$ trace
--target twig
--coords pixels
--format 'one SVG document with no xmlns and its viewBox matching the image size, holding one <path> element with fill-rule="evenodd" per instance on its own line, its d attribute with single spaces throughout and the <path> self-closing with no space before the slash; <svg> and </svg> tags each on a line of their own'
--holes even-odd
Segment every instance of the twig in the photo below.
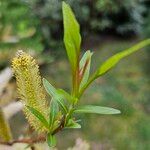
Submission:
<svg viewBox="0 0 150 150">
<path fill-rule="evenodd" d="M 59 126 L 57 126 L 59 127 L 55 129 L 52 134 L 53 135 L 60 131 L 64 128 L 65 124 L 65 116 L 63 116 L 61 120 L 61 122 Z"/>
<path fill-rule="evenodd" d="M 4 142 L 0 141 L 0 144 L 5 145 L 9 145 L 10 146 L 16 143 L 23 143 L 30 144 L 31 145 L 35 143 L 44 142 L 46 139 L 47 138 L 43 135 L 40 136 L 36 138 L 31 138 L 23 139 L 19 139 L 8 142 Z M 63 129 L 65 124 L 65 117 L 64 115 L 59 126 L 57 126 L 59 127 L 55 129 L 52 134 L 53 135 L 57 133 Z"/>
<path fill-rule="evenodd" d="M 19 139 L 8 142 L 0 142 L 0 144 L 6 145 L 10 145 L 10 146 L 16 143 L 22 143 L 31 144 L 40 142 L 45 141 L 46 137 L 45 139 L 45 136 L 39 136 L 39 137 L 32 139 L 31 138 L 27 139 Z"/>
</svg>

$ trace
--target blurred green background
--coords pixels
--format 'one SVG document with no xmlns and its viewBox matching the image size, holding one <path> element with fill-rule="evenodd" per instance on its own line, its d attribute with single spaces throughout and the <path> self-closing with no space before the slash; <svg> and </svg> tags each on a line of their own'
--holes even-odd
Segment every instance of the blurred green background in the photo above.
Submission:
<svg viewBox="0 0 150 150">
<path fill-rule="evenodd" d="M 59 139 L 58 149 L 63 150 L 75 144 L 75 140 L 79 137 L 87 141 L 90 145 L 92 150 L 146 150 L 150 149 L 150 119 L 149 115 L 150 111 L 150 52 L 148 47 L 119 62 L 119 65 L 103 77 L 97 80 L 93 84 L 87 91 L 82 98 L 81 104 L 95 104 L 113 107 L 121 110 L 121 115 L 112 116 L 84 115 L 76 116 L 81 119 L 82 129 L 65 131 L 57 135 Z M 32 54 L 37 60 L 40 66 L 41 74 L 57 86 L 65 89 L 69 92 L 71 78 L 67 59 L 63 42 L 63 30 L 61 4 L 61 0 L 0 0 L 0 71 L 7 67 L 10 67 L 11 60 L 17 50 L 22 49 Z M 150 37 L 150 0 L 66 0 L 72 7 L 81 26 L 81 34 L 83 38 L 82 43 L 82 50 L 83 52 L 89 49 L 94 52 L 92 63 L 93 69 L 110 56 L 133 45 L 139 41 Z M 11 118 L 10 123 L 14 138 L 17 138 L 21 135 L 26 135 L 26 120 L 21 112 Z M 17 101 L 15 80 L 12 78 L 0 96 L 0 101 Z M 2 108 L 9 103 L 2 104 L 0 102 Z"/>
</svg>

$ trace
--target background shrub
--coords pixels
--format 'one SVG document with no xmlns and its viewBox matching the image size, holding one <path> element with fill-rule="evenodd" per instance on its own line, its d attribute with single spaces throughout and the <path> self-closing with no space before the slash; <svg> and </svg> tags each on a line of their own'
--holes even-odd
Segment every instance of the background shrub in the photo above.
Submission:
<svg viewBox="0 0 150 150">
<path fill-rule="evenodd" d="M 4 41 L 4 34 L 8 33 L 14 36 L 6 42 L 14 43 L 19 42 L 23 45 L 28 45 L 28 47 L 32 47 L 36 50 L 48 49 L 58 44 L 59 40 L 62 39 L 62 25 L 61 4 L 61 0 L 19 0 L 13 0 L 9 1 L 2 1 L 1 6 L 1 18 L 0 16 L 1 24 L 1 33 L 0 31 L 1 46 L 5 46 L 1 44 Z M 66 2 L 70 4 L 74 11 L 81 25 L 82 34 L 86 37 L 87 35 L 92 33 L 95 34 L 103 33 L 110 34 L 118 34 L 123 36 L 127 35 L 129 36 L 141 33 L 143 27 L 145 27 L 145 34 L 149 28 L 149 17 L 148 13 L 149 9 L 149 2 L 146 0 L 100 0 L 93 0 L 95 1 L 87 0 L 82 1 L 80 0 L 66 0 Z M 145 19 L 147 25 L 143 26 Z M 34 42 L 30 42 L 30 39 L 34 40 Z"/>
</svg>

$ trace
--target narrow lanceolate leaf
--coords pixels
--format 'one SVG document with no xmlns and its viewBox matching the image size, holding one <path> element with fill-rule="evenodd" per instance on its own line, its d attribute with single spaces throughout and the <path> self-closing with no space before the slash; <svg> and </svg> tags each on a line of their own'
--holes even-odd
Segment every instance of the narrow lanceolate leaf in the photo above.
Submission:
<svg viewBox="0 0 150 150">
<path fill-rule="evenodd" d="M 146 39 L 148 40 L 145 40 L 134 46 L 130 48 L 118 53 L 111 57 L 102 64 L 96 72 L 96 77 L 98 77 L 104 74 L 110 70 L 112 68 L 123 58 L 131 54 L 144 47 L 150 44 L 150 39 Z"/>
<path fill-rule="evenodd" d="M 93 53 L 91 53 L 88 49 L 88 52 L 87 50 L 80 61 L 80 81 L 81 79 L 80 84 L 80 90 L 87 82 L 89 77 L 90 69 L 91 61 L 91 57 Z"/>
<path fill-rule="evenodd" d="M 104 114 L 118 114 L 121 112 L 119 110 L 112 108 L 99 106 L 87 105 L 83 106 L 82 106 L 78 108 L 73 112 L 78 113 L 89 113 Z"/>
<path fill-rule="evenodd" d="M 56 88 L 55 88 L 45 79 L 43 79 L 43 83 L 44 87 L 47 92 L 52 98 L 58 102 L 58 103 L 62 108 L 66 113 L 67 111 L 67 109 L 65 105 L 64 106 L 64 102 L 61 96 L 58 92 Z"/>
<path fill-rule="evenodd" d="M 74 70 L 76 69 L 79 56 L 80 50 L 81 38 L 80 34 L 80 30 L 78 22 L 77 22 L 75 17 L 69 5 L 64 2 L 63 3 L 62 7 L 63 11 L 63 16 L 64 32 L 64 41 L 68 57 L 71 65 L 72 71 L 76 71 Z"/>
<path fill-rule="evenodd" d="M 71 103 L 77 100 L 75 99 L 77 98 L 75 98 L 68 93 L 64 90 L 62 89 L 58 89 L 58 93 L 62 96 L 63 99 L 65 99 Z"/>
<path fill-rule="evenodd" d="M 56 145 L 56 137 L 54 135 L 48 134 L 47 137 L 47 142 L 50 148 L 51 147 L 55 147 Z"/>
<path fill-rule="evenodd" d="M 69 119 L 68 123 L 65 128 L 77 128 L 75 129 L 81 128 L 81 125 L 73 120 L 74 119 Z"/>
<path fill-rule="evenodd" d="M 55 120 L 55 118 L 57 114 L 59 111 L 59 109 L 57 101 L 56 101 L 52 98 L 50 105 L 50 110 L 49 121 L 49 125 L 52 126 Z"/>
<path fill-rule="evenodd" d="M 47 128 L 48 128 L 48 123 L 44 116 L 37 110 L 35 108 L 28 106 L 26 106 L 29 111 L 38 119 L 39 119 L 40 122 Z"/>
<path fill-rule="evenodd" d="M 48 94 L 52 97 L 56 97 L 56 90 L 44 77 L 43 79 L 43 83 L 44 87 Z"/>
</svg>

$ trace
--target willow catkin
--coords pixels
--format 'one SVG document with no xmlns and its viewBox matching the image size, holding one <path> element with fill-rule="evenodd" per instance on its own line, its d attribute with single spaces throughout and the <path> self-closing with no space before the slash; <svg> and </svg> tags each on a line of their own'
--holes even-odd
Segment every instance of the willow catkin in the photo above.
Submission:
<svg viewBox="0 0 150 150">
<path fill-rule="evenodd" d="M 28 106 L 32 107 L 36 109 L 46 118 L 48 118 L 48 114 L 47 113 L 48 111 L 47 106 L 47 102 L 45 97 L 45 93 L 43 91 L 42 83 L 39 71 L 39 66 L 36 64 L 35 59 L 28 54 L 22 51 L 18 51 L 15 58 L 12 61 L 12 67 L 16 78 L 19 97 L 23 103 L 27 106 Z M 43 132 L 47 131 L 47 130 L 39 120 L 25 107 L 24 106 L 24 111 L 27 118 L 30 124 L 33 128 L 39 132 Z"/>
</svg>

